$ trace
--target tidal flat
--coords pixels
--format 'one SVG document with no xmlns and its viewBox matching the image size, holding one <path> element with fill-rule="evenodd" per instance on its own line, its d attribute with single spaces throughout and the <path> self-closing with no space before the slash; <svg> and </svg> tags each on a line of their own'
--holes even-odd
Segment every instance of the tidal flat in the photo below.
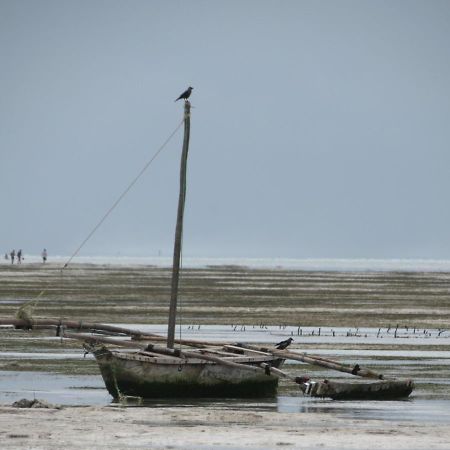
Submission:
<svg viewBox="0 0 450 450">
<path fill-rule="evenodd" d="M 103 386 L 96 363 L 90 355 L 86 355 L 78 342 L 58 338 L 49 330 L 29 330 L 0 329 L 0 404 L 1 441 L 4 448 L 55 448 L 63 442 L 67 448 L 276 448 L 448 448 L 450 412 L 450 274 L 446 272 L 366 272 L 310 271 L 223 266 L 184 269 L 180 284 L 180 327 L 184 337 L 230 342 L 259 342 L 270 345 L 292 335 L 292 350 L 328 356 L 348 364 L 359 364 L 390 376 L 415 379 L 416 389 L 408 400 L 396 402 L 339 402 L 303 397 L 296 387 L 283 381 L 276 398 L 256 402 L 228 401 L 154 401 L 141 408 L 123 408 L 114 404 Z M 164 334 L 170 293 L 171 269 L 154 266 L 120 266 L 96 264 L 77 264 L 63 271 L 57 264 L 33 264 L 15 266 L 0 263 L 0 318 L 14 317 L 20 306 L 27 302 L 33 304 L 32 316 L 36 318 L 58 318 L 119 324 Z M 21 410 L 5 406 L 22 397 L 39 398 L 64 406 L 62 410 Z M 306 374 L 315 379 L 342 379 L 342 374 L 303 364 L 287 364 L 284 369 L 293 374 Z"/>
<path fill-rule="evenodd" d="M 225 324 L 313 326 L 318 327 L 396 327 L 450 329 L 450 272 L 367 272 L 305 271 L 280 269 L 255 269 L 238 266 L 211 266 L 211 267 L 183 269 L 180 281 L 179 309 L 182 322 L 192 324 Z M 171 269 L 153 266 L 122 266 L 87 264 L 75 264 L 64 270 L 58 265 L 33 263 L 18 265 L 0 264 L 0 315 L 5 316 L 14 315 L 21 303 L 35 299 L 42 292 L 34 312 L 37 317 L 68 317 L 81 320 L 95 320 L 100 322 L 161 324 L 167 322 L 170 289 Z"/>
</svg>

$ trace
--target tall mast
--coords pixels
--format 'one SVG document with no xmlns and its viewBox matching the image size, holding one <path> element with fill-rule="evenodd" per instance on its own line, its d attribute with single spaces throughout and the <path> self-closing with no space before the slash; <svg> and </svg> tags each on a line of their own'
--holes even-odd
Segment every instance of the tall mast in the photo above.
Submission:
<svg viewBox="0 0 450 450">
<path fill-rule="evenodd" d="M 180 169 L 180 187 L 175 237 L 172 274 L 171 293 L 168 328 L 167 345 L 168 348 L 173 348 L 174 346 L 176 319 L 178 291 L 180 263 L 181 259 L 181 253 L 184 209 L 186 193 L 186 174 L 190 132 L 190 112 L 191 104 L 186 98 L 184 110 L 184 135 Z"/>
</svg>

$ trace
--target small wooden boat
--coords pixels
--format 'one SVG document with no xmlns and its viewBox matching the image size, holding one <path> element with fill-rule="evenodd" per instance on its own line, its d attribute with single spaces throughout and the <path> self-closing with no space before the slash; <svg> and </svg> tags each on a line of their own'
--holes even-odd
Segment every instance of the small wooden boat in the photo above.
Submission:
<svg viewBox="0 0 450 450">
<path fill-rule="evenodd" d="M 314 397 L 321 397 L 330 398 L 336 400 L 389 400 L 405 398 L 409 396 L 414 388 L 414 384 L 412 380 L 385 380 L 365 382 L 341 382 L 325 380 L 318 382 L 308 382 L 301 386 L 301 390 L 307 395 Z"/>
<path fill-rule="evenodd" d="M 298 377 L 294 379 L 300 385 L 300 389 L 305 395 L 313 397 L 330 398 L 336 400 L 386 400 L 401 399 L 409 396 L 414 389 L 414 382 L 409 379 L 405 380 L 399 379 L 387 379 L 383 374 L 361 367 L 357 364 L 353 366 L 348 366 L 337 361 L 314 355 L 303 353 L 299 353 L 286 350 L 277 350 L 242 343 L 237 345 L 242 348 L 262 351 L 266 351 L 281 358 L 304 362 L 305 363 L 349 374 L 367 379 L 371 379 L 371 381 L 331 381 L 326 379 L 322 381 L 313 381 L 309 379 L 302 382 L 298 382 Z"/>
<path fill-rule="evenodd" d="M 411 380 L 388 380 L 382 375 L 357 365 L 349 366 L 318 356 L 290 351 L 285 348 L 267 348 L 241 343 L 219 345 L 210 342 L 175 339 L 175 322 L 177 309 L 178 282 L 180 265 L 184 207 L 186 192 L 186 170 L 190 128 L 190 102 L 185 100 L 184 120 L 185 130 L 181 160 L 180 187 L 172 272 L 172 283 L 167 338 L 153 334 L 145 334 L 140 331 L 110 325 L 54 319 L 35 320 L 22 308 L 18 318 L 4 322 L 22 328 L 30 329 L 40 326 L 55 326 L 57 335 L 84 341 L 85 348 L 95 356 L 107 390 L 116 399 L 137 398 L 142 399 L 178 397 L 255 397 L 272 396 L 276 393 L 279 378 L 285 378 L 297 384 L 305 395 L 330 398 L 338 400 L 363 399 L 385 400 L 407 397 L 415 387 Z M 295 376 L 280 369 L 286 359 L 316 365 L 360 377 L 371 378 L 371 382 L 311 381 L 307 376 Z M 104 336 L 104 332 L 121 337 L 117 339 Z M 74 329 L 77 333 L 66 332 L 65 328 Z M 82 330 L 95 334 L 81 334 Z"/>
<path fill-rule="evenodd" d="M 279 378 L 285 378 L 297 384 L 305 396 L 341 400 L 393 400 L 407 398 L 415 388 L 411 379 L 387 379 L 383 374 L 355 365 L 347 365 L 321 356 L 242 343 L 221 344 L 207 341 L 179 339 L 175 341 L 181 348 L 173 349 L 160 345 L 167 338 L 152 333 L 146 334 L 138 330 L 90 322 L 55 319 L 29 319 L 0 319 L 0 323 L 22 329 L 45 328 L 55 328 L 58 336 L 83 341 L 87 351 L 93 353 L 98 363 L 107 388 L 112 396 L 128 403 L 148 398 L 175 397 L 250 397 L 271 396 L 276 393 Z M 360 381 L 333 381 L 329 380 L 315 381 L 304 375 L 298 376 L 279 369 L 287 359 L 346 373 L 358 377 Z M 361 381 L 361 377 L 372 381 Z M 105 333 L 115 336 L 109 338 Z"/>
<path fill-rule="evenodd" d="M 225 352 L 217 356 L 174 350 L 178 287 L 181 253 L 184 208 L 186 193 L 186 171 L 190 129 L 190 103 L 186 98 L 184 108 L 184 135 L 180 174 L 180 189 L 175 237 L 172 273 L 172 284 L 168 324 L 167 345 L 165 351 L 154 352 L 111 350 L 103 346 L 93 351 L 106 386 L 111 395 L 115 398 L 122 396 L 136 396 L 144 398 L 167 397 L 194 397 L 229 396 L 252 397 L 274 395 L 278 384 L 278 377 L 261 366 L 277 368 L 283 364 L 284 360 L 273 355 L 260 353 L 243 357 Z"/>
<path fill-rule="evenodd" d="M 250 356 L 244 357 L 221 354 L 222 363 L 192 357 L 184 358 L 144 352 L 113 351 L 105 347 L 101 347 L 93 352 L 98 364 L 108 392 L 115 398 L 123 396 L 137 396 L 146 399 L 152 398 L 191 397 L 255 397 L 274 396 L 277 390 L 278 377 L 266 374 L 264 370 L 248 370 L 247 367 L 260 369 L 261 364 L 269 364 L 278 367 L 284 362 L 280 359 L 274 360 L 273 355 Z M 236 363 L 235 367 L 224 363 Z"/>
</svg>

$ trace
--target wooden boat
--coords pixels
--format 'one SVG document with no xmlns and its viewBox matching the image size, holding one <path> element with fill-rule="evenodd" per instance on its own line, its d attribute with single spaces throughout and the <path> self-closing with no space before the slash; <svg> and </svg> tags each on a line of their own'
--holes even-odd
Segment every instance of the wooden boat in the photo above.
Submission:
<svg viewBox="0 0 450 450">
<path fill-rule="evenodd" d="M 151 398 L 190 397 L 255 397 L 272 396 L 276 393 L 279 377 L 266 374 L 264 370 L 249 370 L 243 367 L 225 365 L 216 361 L 207 361 L 193 357 L 187 358 L 182 358 L 144 352 L 113 351 L 103 346 L 93 352 L 100 368 L 101 373 L 108 391 L 115 399 L 124 396 L 135 396 L 147 399 Z M 261 364 L 269 364 L 274 367 L 278 367 L 284 362 L 280 359 L 276 359 L 271 355 L 240 357 L 231 354 L 228 356 L 221 354 L 222 361 L 259 369 Z"/>
<path fill-rule="evenodd" d="M 297 384 L 305 396 L 343 400 L 393 400 L 407 398 L 414 389 L 414 382 L 410 379 L 387 378 L 381 373 L 355 365 L 347 365 L 321 356 L 258 346 L 245 343 L 223 344 L 197 340 L 176 340 L 177 344 L 196 349 L 172 349 L 157 344 L 166 341 L 165 337 L 151 333 L 147 334 L 137 330 L 99 323 L 58 319 L 28 319 L 0 319 L 0 324 L 28 330 L 36 328 L 55 328 L 58 336 L 83 341 L 87 351 L 93 353 L 97 359 L 106 385 L 112 396 L 126 402 L 159 397 L 246 397 L 267 396 L 275 394 L 277 386 L 276 378 L 285 378 Z M 295 376 L 278 368 L 288 359 L 345 373 L 360 378 L 352 381 L 312 380 L 307 376 Z M 122 351 L 108 349 L 104 344 L 127 349 Z M 361 377 L 372 381 L 361 381 Z"/>
<path fill-rule="evenodd" d="M 180 174 L 180 188 L 173 260 L 171 297 L 168 326 L 167 347 L 158 351 L 122 350 L 111 350 L 104 346 L 92 349 L 108 391 L 115 398 L 123 396 L 135 396 L 143 398 L 170 397 L 209 397 L 213 396 L 228 397 L 252 397 L 274 395 L 278 384 L 278 377 L 271 372 L 270 367 L 276 369 L 282 365 L 284 360 L 271 354 L 259 352 L 242 356 L 233 353 L 223 352 L 215 356 L 210 352 L 182 352 L 174 349 L 175 322 L 176 318 L 179 273 L 180 265 L 184 207 L 186 191 L 186 170 L 190 130 L 190 102 L 185 99 L 184 112 L 184 135 Z"/>
<path fill-rule="evenodd" d="M 405 398 L 409 396 L 414 388 L 414 384 L 412 380 L 385 380 L 366 382 L 341 382 L 325 380 L 318 382 L 309 382 L 304 384 L 301 388 L 305 395 L 313 397 L 324 397 L 336 400 L 389 400 Z"/>
<path fill-rule="evenodd" d="M 157 335 L 110 325 L 58 319 L 34 319 L 26 311 L 26 305 L 22 306 L 16 319 L 4 322 L 0 318 L 0 323 L 8 323 L 20 328 L 30 329 L 41 326 L 56 327 L 56 335 L 83 341 L 85 348 L 95 356 L 107 389 L 114 398 L 124 400 L 136 398 L 141 399 L 176 397 L 251 397 L 272 396 L 276 393 L 279 377 L 285 378 L 297 384 L 305 395 L 316 397 L 324 397 L 340 400 L 365 399 L 383 400 L 407 397 L 415 387 L 411 380 L 386 379 L 383 375 L 361 367 L 357 364 L 352 367 L 318 356 L 240 343 L 218 345 L 210 342 L 175 339 L 175 328 L 184 208 L 186 189 L 186 169 L 189 139 L 190 117 L 190 103 L 186 99 L 184 117 L 185 131 L 181 161 L 179 197 L 172 274 L 172 285 L 167 338 Z M 371 378 L 371 382 L 313 381 L 305 376 L 294 376 L 279 369 L 287 359 L 319 366 L 360 377 Z M 121 338 L 105 337 L 105 332 Z M 81 334 L 82 329 L 94 334 Z M 77 330 L 77 333 L 64 331 L 67 329 Z"/>
<path fill-rule="evenodd" d="M 353 366 L 348 366 L 337 361 L 318 356 L 302 353 L 298 353 L 285 350 L 277 350 L 246 344 L 237 344 L 242 348 L 262 351 L 266 351 L 281 358 L 299 361 L 309 364 L 349 374 L 367 379 L 371 379 L 371 381 L 331 381 L 326 379 L 322 381 L 315 381 L 308 379 L 303 379 L 298 377 L 293 380 L 298 383 L 303 394 L 311 397 L 330 398 L 336 400 L 389 400 L 407 398 L 415 388 L 413 380 L 409 379 L 402 379 L 386 378 L 383 374 L 361 367 L 357 364 Z"/>
</svg>

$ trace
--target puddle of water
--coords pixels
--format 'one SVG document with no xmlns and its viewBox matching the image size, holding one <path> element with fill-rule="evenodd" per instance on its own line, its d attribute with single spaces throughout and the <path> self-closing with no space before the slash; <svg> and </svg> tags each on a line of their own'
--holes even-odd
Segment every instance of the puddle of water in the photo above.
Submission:
<svg viewBox="0 0 450 450">
<path fill-rule="evenodd" d="M 104 386 L 103 380 L 100 376 L 92 375 L 83 375 L 72 376 L 38 372 L 26 372 L 0 371 L 0 404 L 10 404 L 23 398 L 32 399 L 36 398 L 45 400 L 51 403 L 67 405 L 106 405 L 111 402 L 111 398 Z"/>
<path fill-rule="evenodd" d="M 278 396 L 277 411 L 284 413 L 300 412 L 303 413 L 326 413 L 335 416 L 351 419 L 371 419 L 391 421 L 402 421 L 444 423 L 450 423 L 450 400 L 427 400 L 415 399 L 414 396 L 409 399 L 398 401 L 337 401 L 322 399 L 316 399 L 305 397 L 288 397 Z"/>
</svg>

